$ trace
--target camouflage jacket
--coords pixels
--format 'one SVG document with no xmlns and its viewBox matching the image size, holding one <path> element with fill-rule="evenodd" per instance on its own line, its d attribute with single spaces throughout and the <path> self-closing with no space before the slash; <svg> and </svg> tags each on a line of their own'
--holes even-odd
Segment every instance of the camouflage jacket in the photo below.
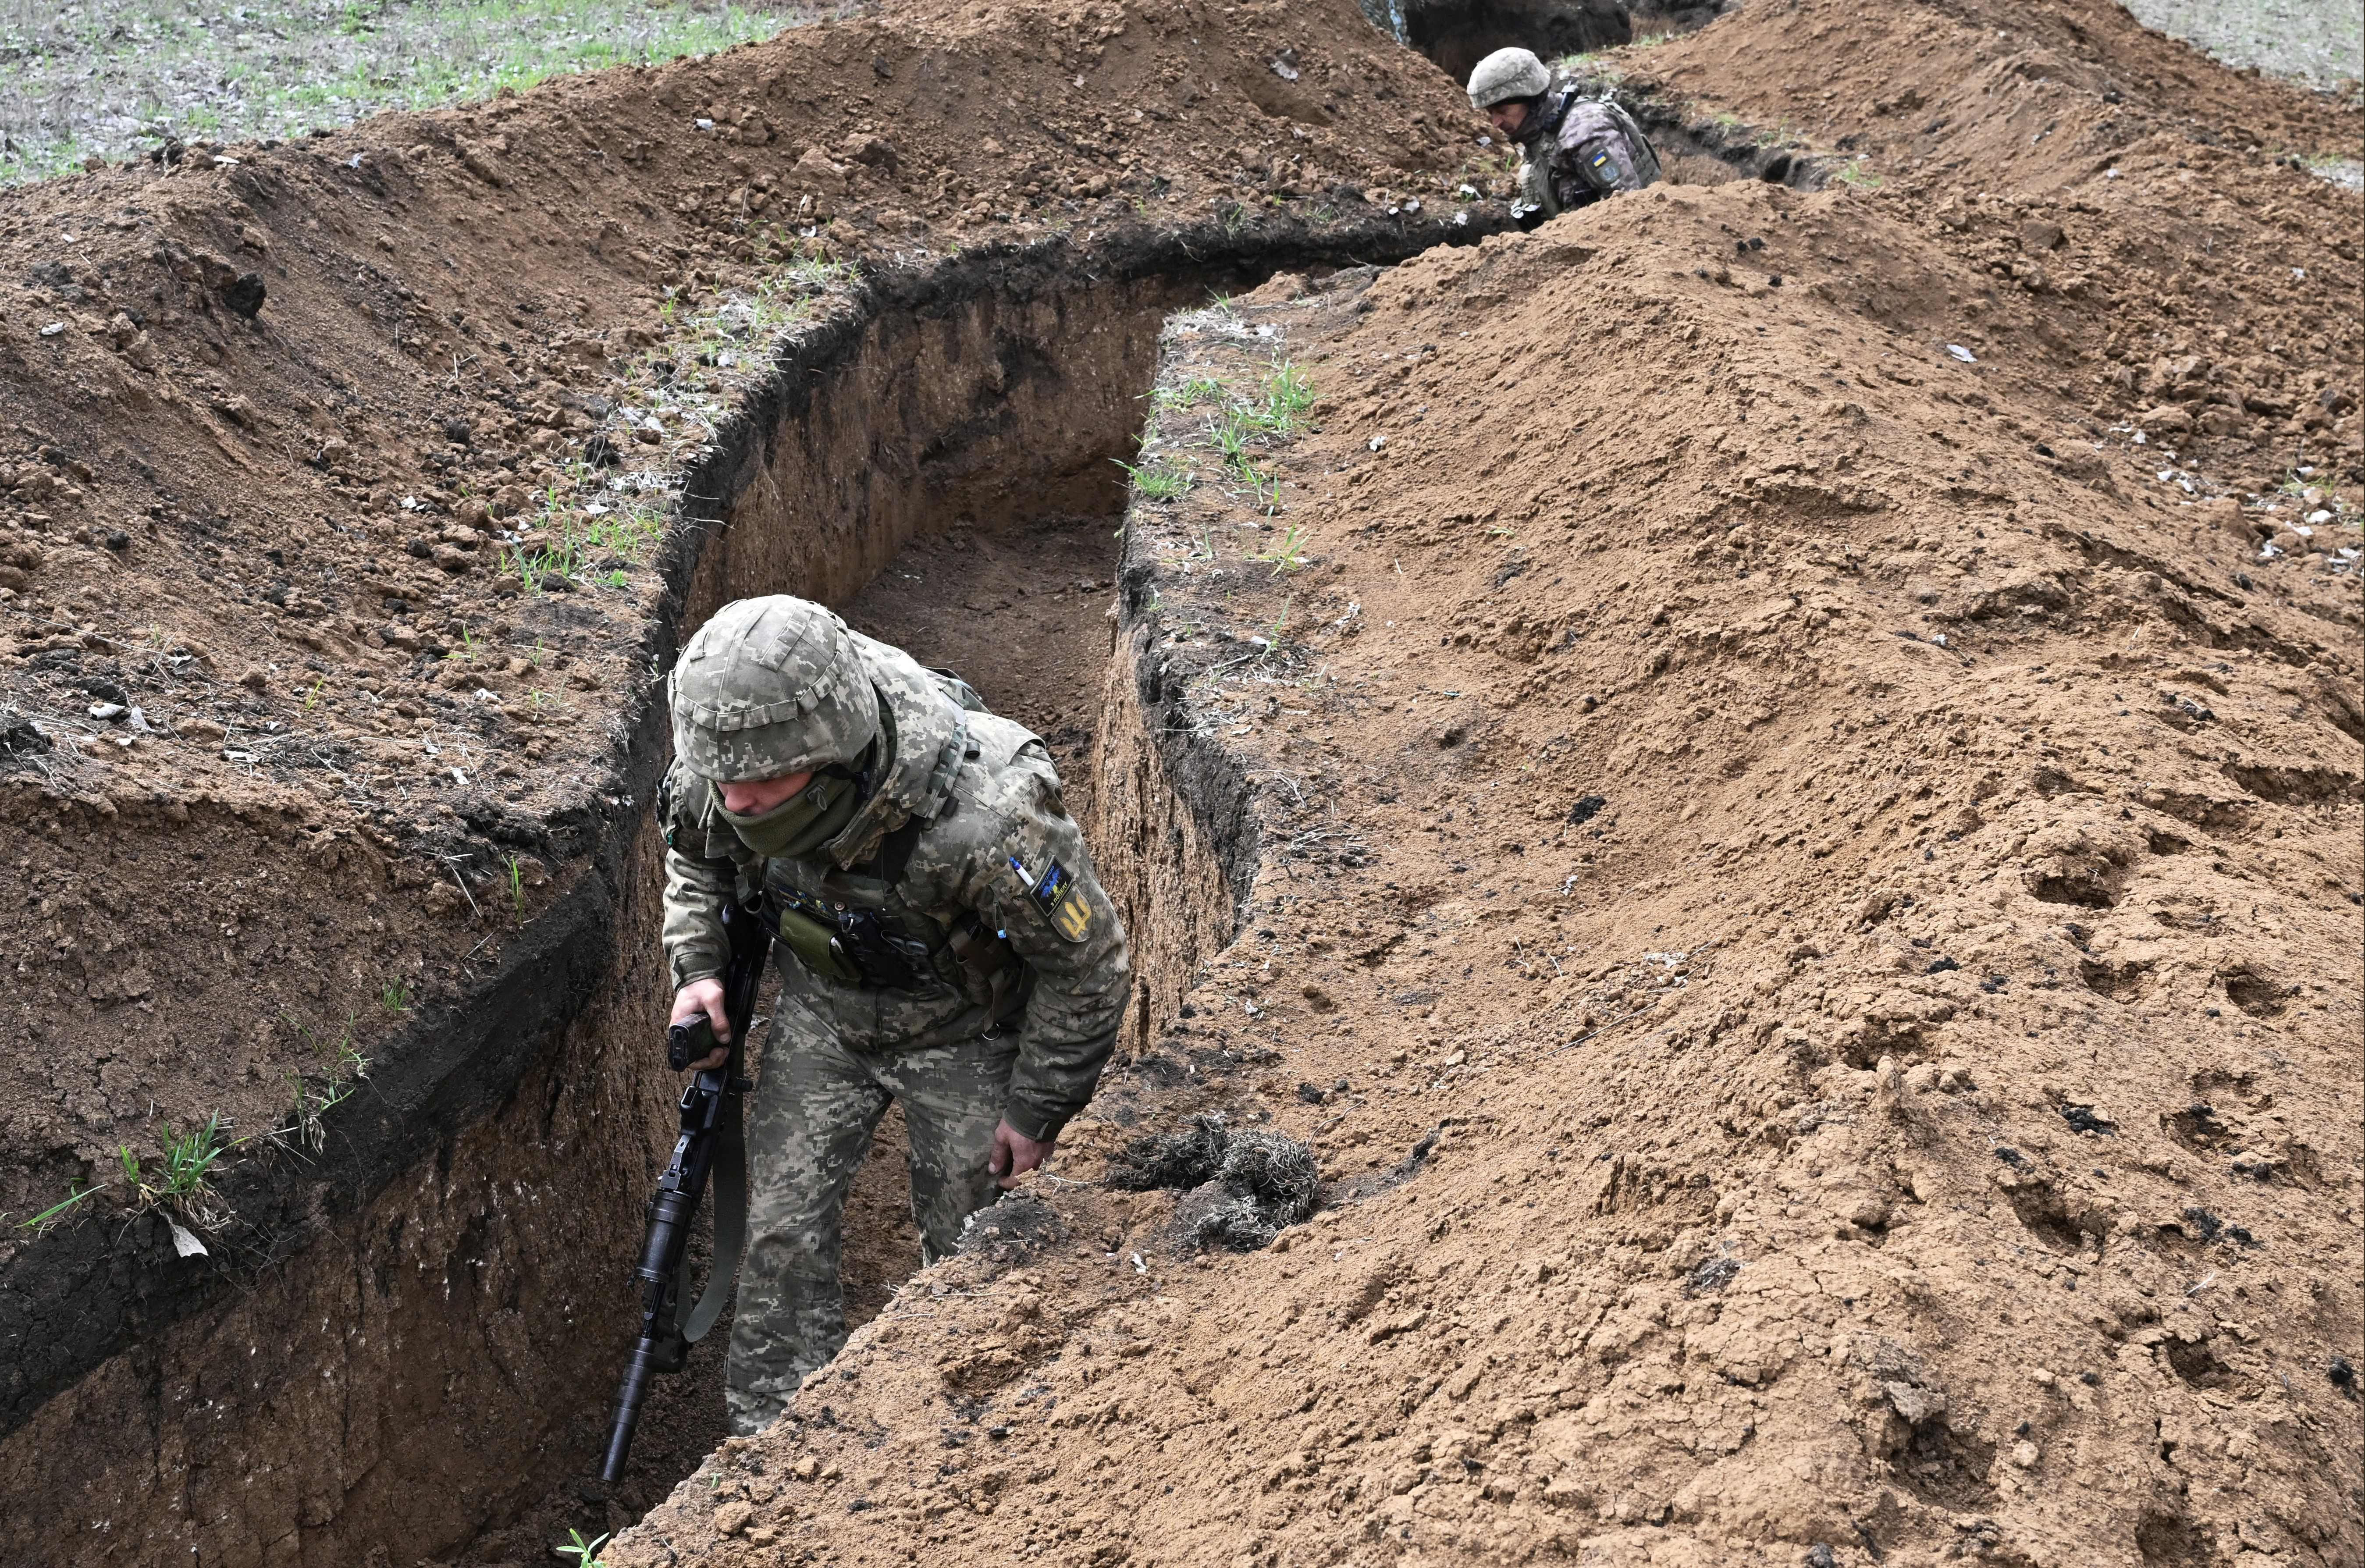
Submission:
<svg viewBox="0 0 2365 1568">
<path fill-rule="evenodd" d="M 1519 205 L 1546 219 L 1618 192 L 1641 189 L 1657 181 L 1662 173 L 1654 149 L 1629 114 L 1614 102 L 1585 98 L 1574 85 L 1557 85 L 1545 96 L 1541 132 L 1523 144 Z"/>
<path fill-rule="evenodd" d="M 1003 1114 L 1026 1137 L 1050 1138 L 1089 1101 L 1123 1016 L 1131 980 L 1126 936 L 1062 801 L 1059 778 L 1040 740 L 1017 723 L 989 712 L 964 711 L 936 678 L 898 649 L 854 635 L 879 695 L 887 744 L 870 800 L 819 859 L 757 858 L 717 815 L 714 788 L 676 763 L 660 792 L 659 812 L 667 844 L 663 943 L 675 987 L 722 973 L 727 950 L 719 913 L 724 900 L 764 898 L 766 912 L 869 912 L 911 959 L 908 976 L 889 986 L 824 974 L 790 949 L 787 920 L 777 955 L 784 988 L 849 1047 L 871 1052 L 927 1047 L 1015 1026 L 1020 1048 Z"/>
</svg>

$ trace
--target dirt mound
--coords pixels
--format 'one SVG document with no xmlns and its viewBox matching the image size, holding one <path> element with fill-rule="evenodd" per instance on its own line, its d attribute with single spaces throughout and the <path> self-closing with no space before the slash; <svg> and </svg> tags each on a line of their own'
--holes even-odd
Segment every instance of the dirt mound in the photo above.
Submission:
<svg viewBox="0 0 2365 1568">
<path fill-rule="evenodd" d="M 773 1433 L 734 1444 L 610 1552 L 618 1563 L 769 1562 L 774 1541 L 847 1561 L 1033 1552 L 1059 1561 L 2180 1562 L 2356 1560 L 2357 1421 L 2360 767 L 2356 198 L 2208 141 L 2137 77 L 2111 107 L 2155 117 L 2142 145 L 1997 158 L 1806 196 L 1758 182 L 1662 191 L 1326 286 L 1283 279 L 1241 306 L 1174 321 L 1125 546 L 1124 625 L 1147 731 L 1177 777 L 1219 753 L 1250 780 L 1261 850 L 1241 928 L 1073 1140 L 1109 1159 L 1149 1110 L 1221 1111 L 1311 1142 L 1334 1182 L 1395 1173 L 1253 1254 L 1216 1265 L 1155 1249 L 1155 1212 L 1011 1282 L 915 1281 Z M 1928 12 L 1855 18 L 1847 44 L 1957 84 L 1964 145 L 2026 145 L 2041 72 L 1997 69 L 1994 32 L 2111 31 L 2076 7 L 1989 7 L 1957 30 Z M 1833 64 L 1837 11 L 1732 15 L 1668 50 L 1724 50 L 1735 104 L 1766 100 L 1808 40 Z M 1316 390 L 1314 429 L 1269 419 L 1278 354 Z M 983 1401 L 955 1374 L 984 1337 L 1019 1362 Z M 991 1432 L 990 1447 L 939 1439 L 940 1410 Z"/>
</svg>

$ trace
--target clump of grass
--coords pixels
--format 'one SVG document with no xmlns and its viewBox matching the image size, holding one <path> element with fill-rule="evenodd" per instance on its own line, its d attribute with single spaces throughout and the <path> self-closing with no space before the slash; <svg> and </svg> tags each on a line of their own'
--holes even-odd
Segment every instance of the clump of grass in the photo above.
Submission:
<svg viewBox="0 0 2365 1568">
<path fill-rule="evenodd" d="M 1127 474 L 1136 491 L 1146 499 L 1161 502 L 1177 498 L 1191 489 L 1192 480 L 1188 475 L 1155 462 L 1138 466 L 1115 460 Z"/>
<path fill-rule="evenodd" d="M 558 1545 L 553 1550 L 556 1555 L 574 1558 L 575 1568 L 605 1568 L 604 1560 L 596 1554 L 610 1538 L 605 1533 L 587 1542 L 577 1529 L 569 1528 L 570 1543 Z"/>
<path fill-rule="evenodd" d="M 1155 388 L 1151 395 L 1160 410 L 1181 409 L 1222 400 L 1226 390 L 1223 383 L 1209 377 L 1193 377 L 1172 386 Z"/>
<path fill-rule="evenodd" d="M 663 535 L 666 517 L 654 502 L 637 497 L 619 506 L 594 500 L 578 511 L 562 502 L 553 492 L 532 543 L 510 545 L 503 568 L 516 574 L 530 595 L 543 592 L 544 577 L 555 575 L 575 581 L 599 581 L 621 588 L 629 579 L 613 567 L 601 574 L 598 564 L 617 557 L 634 564 L 643 563 Z"/>
<path fill-rule="evenodd" d="M 0 57 L 10 62 L 0 102 L 0 184 L 70 173 L 91 155 L 120 158 L 153 145 L 162 137 L 286 140 L 394 108 L 420 109 L 523 89 L 555 75 L 706 53 L 769 37 L 784 28 L 855 9 L 846 3 L 626 0 L 252 0 L 235 7 L 194 7 L 180 0 L 110 0 L 106 5 L 62 5 L 53 0 L 0 0 Z"/>
<path fill-rule="evenodd" d="M 1277 355 L 1262 383 L 1256 415 L 1261 427 L 1271 436 L 1293 435 L 1306 423 L 1306 416 L 1315 405 L 1316 396 L 1310 379 L 1302 368 Z"/>
<path fill-rule="evenodd" d="M 1248 444 L 1259 432 L 1259 427 L 1251 411 L 1236 404 L 1227 404 L 1217 414 L 1211 430 L 1222 465 L 1226 470 L 1245 480 L 1253 480 L 1256 473 Z"/>
<path fill-rule="evenodd" d="M 128 1146 L 118 1146 L 118 1156 L 134 1212 L 163 1206 L 198 1228 L 213 1228 L 228 1218 L 208 1180 L 214 1165 L 231 1146 L 225 1137 L 229 1125 L 218 1112 L 185 1133 L 176 1133 L 168 1122 L 159 1126 L 163 1164 L 151 1182 Z"/>
<path fill-rule="evenodd" d="M 1277 578 L 1302 568 L 1306 566 L 1305 547 L 1310 535 L 1302 525 L 1292 524 L 1270 550 L 1248 554 L 1245 559 L 1272 566 L 1272 576 Z"/>
<path fill-rule="evenodd" d="M 299 1035 L 313 1042 L 315 1053 L 330 1059 L 324 1083 L 315 1090 L 300 1073 L 289 1072 L 286 1076 L 291 1086 L 291 1105 L 288 1122 L 263 1137 L 275 1143 L 294 1142 L 317 1153 L 325 1147 L 327 1133 L 324 1114 L 353 1096 L 357 1082 L 368 1077 L 371 1060 L 361 1053 L 354 1040 L 354 1017 L 349 1014 L 342 1033 L 333 1040 L 316 1038 L 308 1028 L 298 1028 Z M 389 1011 L 399 1011 L 398 1003 L 407 1002 L 407 990 L 397 981 L 386 988 L 381 997 Z"/>
</svg>

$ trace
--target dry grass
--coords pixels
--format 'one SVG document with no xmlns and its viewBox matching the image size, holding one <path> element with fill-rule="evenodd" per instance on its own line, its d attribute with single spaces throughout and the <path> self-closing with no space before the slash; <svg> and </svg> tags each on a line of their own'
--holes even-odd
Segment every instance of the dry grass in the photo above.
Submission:
<svg viewBox="0 0 2365 1568">
<path fill-rule="evenodd" d="M 565 73 L 708 52 L 857 8 L 853 0 L 257 0 L 235 5 L 193 0 L 0 0 L 0 184 L 43 178 L 80 167 L 89 157 L 124 158 L 174 136 L 185 140 L 286 139 L 390 108 L 417 108 L 484 96 Z"/>
</svg>

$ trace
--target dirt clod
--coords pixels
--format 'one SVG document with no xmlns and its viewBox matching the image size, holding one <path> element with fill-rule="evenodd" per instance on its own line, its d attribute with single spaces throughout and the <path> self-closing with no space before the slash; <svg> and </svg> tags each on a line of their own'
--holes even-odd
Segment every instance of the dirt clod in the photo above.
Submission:
<svg viewBox="0 0 2365 1568">
<path fill-rule="evenodd" d="M 1179 1230 L 1197 1244 L 1246 1251 L 1269 1246 L 1283 1228 L 1304 1222 L 1314 1211 L 1320 1181 L 1312 1155 L 1303 1142 L 1271 1131 L 1229 1128 L 1221 1114 L 1201 1114 L 1180 1131 L 1138 1137 L 1110 1159 L 1109 1182 L 1121 1190 L 1182 1189 L 1174 1220 Z"/>
</svg>

